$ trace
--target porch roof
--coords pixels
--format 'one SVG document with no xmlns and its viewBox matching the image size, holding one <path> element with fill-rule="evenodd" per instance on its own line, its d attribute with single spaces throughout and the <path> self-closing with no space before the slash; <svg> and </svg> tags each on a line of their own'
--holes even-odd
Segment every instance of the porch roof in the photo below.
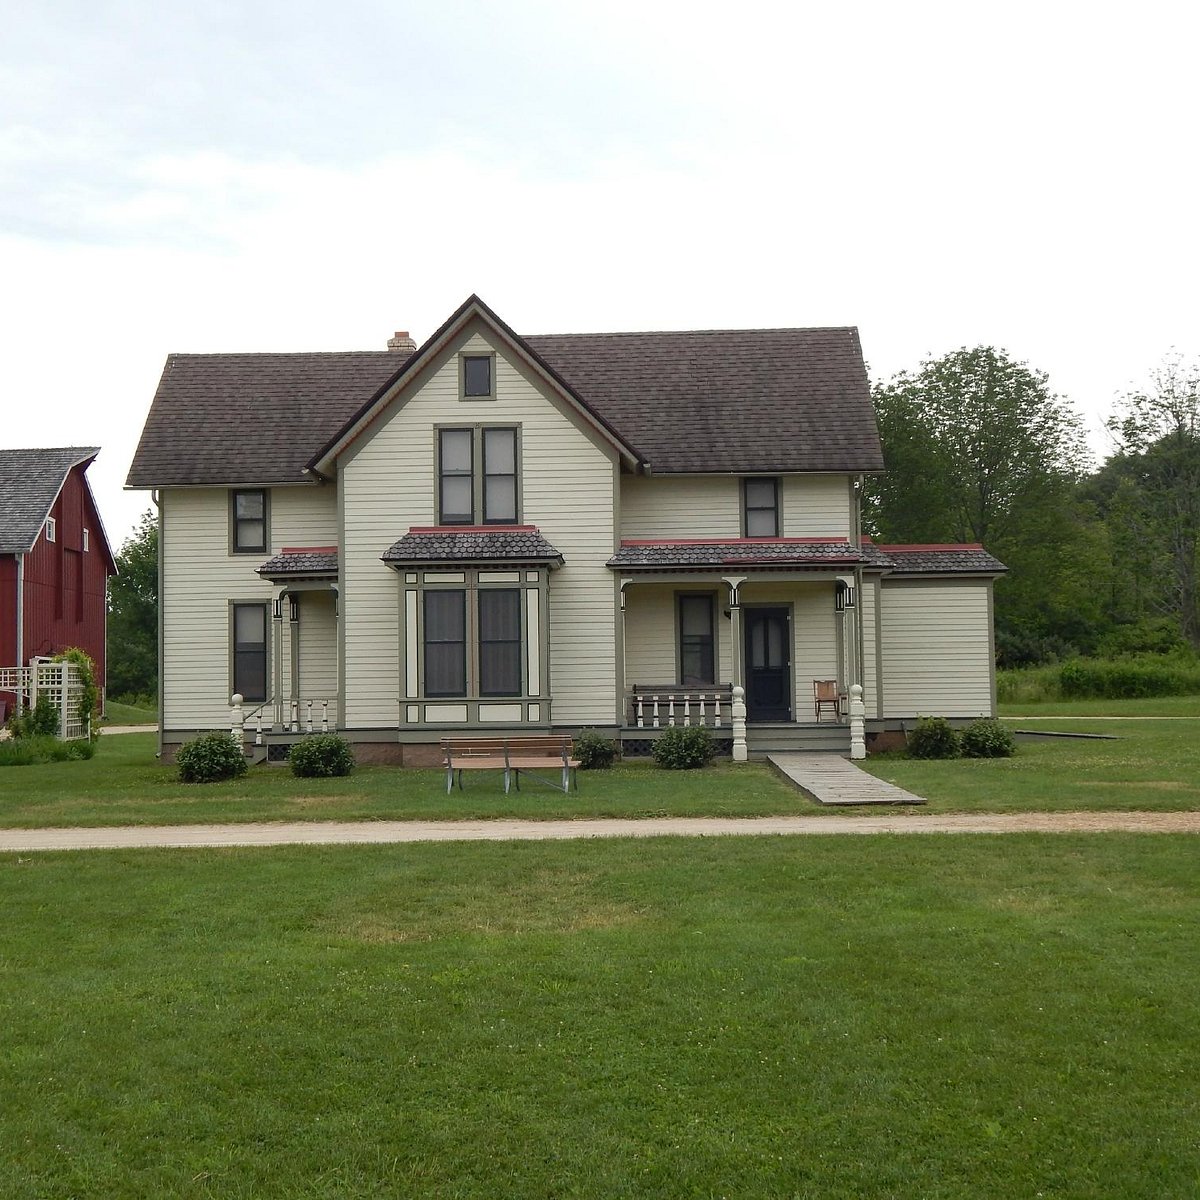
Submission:
<svg viewBox="0 0 1200 1200">
<path fill-rule="evenodd" d="M 607 563 L 610 568 L 624 570 L 660 570 L 668 568 L 775 566 L 782 567 L 850 567 L 861 564 L 887 565 L 887 561 L 873 546 L 865 545 L 860 549 L 845 540 L 822 538 L 776 538 L 772 539 L 709 539 L 666 541 L 635 539 L 623 539 L 617 552 Z"/>
<path fill-rule="evenodd" d="M 338 574 L 338 555 L 336 547 L 286 548 L 256 569 L 256 573 L 268 579 L 325 578 L 336 578 Z"/>
<path fill-rule="evenodd" d="M 977 543 L 963 544 L 885 545 L 874 548 L 891 561 L 891 573 L 895 575 L 914 574 L 999 574 L 1007 571 L 1007 567 Z"/>
<path fill-rule="evenodd" d="M 541 534 L 535 526 L 443 526 L 439 527 L 413 527 L 381 556 L 383 561 L 394 567 L 452 563 L 466 564 L 507 563 L 528 563 L 555 567 L 562 564 L 564 558 Z"/>
</svg>

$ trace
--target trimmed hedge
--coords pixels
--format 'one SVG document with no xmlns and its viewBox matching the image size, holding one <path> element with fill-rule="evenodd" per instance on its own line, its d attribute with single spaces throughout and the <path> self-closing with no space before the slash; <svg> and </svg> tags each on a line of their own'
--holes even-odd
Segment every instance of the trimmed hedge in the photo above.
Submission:
<svg viewBox="0 0 1200 1200">
<path fill-rule="evenodd" d="M 574 757 L 578 760 L 581 770 L 607 769 L 611 768 L 616 757 L 617 749 L 616 743 L 593 730 L 585 730 L 574 739 L 573 748 Z"/>
<path fill-rule="evenodd" d="M 199 783 L 225 781 L 244 775 L 248 769 L 242 746 L 227 733 L 213 732 L 198 737 L 179 747 L 176 757 L 180 780 L 186 783 Z"/>
<path fill-rule="evenodd" d="M 695 769 L 705 767 L 715 755 L 715 746 L 708 728 L 703 726 L 670 727 L 654 744 L 653 755 L 658 766 L 668 769 Z"/>
<path fill-rule="evenodd" d="M 348 742 L 336 734 L 320 734 L 305 738 L 292 746 L 288 758 L 294 776 L 309 778 L 347 776 L 353 769 L 355 764 L 352 750 Z"/>
</svg>

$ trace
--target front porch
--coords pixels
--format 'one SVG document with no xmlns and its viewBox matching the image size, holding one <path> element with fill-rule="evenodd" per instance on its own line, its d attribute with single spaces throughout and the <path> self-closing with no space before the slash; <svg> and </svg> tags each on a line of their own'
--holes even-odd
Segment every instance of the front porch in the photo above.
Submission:
<svg viewBox="0 0 1200 1200">
<path fill-rule="evenodd" d="M 862 719 L 861 625 L 856 600 L 860 590 L 858 574 L 820 570 L 760 570 L 737 575 L 695 569 L 646 572 L 620 579 L 625 707 L 619 736 L 626 754 L 651 753 L 654 741 L 672 726 L 704 725 L 721 748 L 739 760 L 781 752 L 854 753 L 852 731 L 855 699 Z M 641 681 L 674 677 L 669 685 Z"/>
</svg>

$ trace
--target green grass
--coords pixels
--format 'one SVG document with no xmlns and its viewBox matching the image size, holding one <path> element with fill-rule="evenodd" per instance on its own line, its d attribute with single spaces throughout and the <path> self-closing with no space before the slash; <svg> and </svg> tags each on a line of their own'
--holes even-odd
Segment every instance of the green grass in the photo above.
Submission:
<svg viewBox="0 0 1200 1200">
<path fill-rule="evenodd" d="M 138 707 L 113 701 L 107 701 L 105 705 L 105 714 L 101 721 L 101 725 L 111 725 L 115 726 L 144 724 L 157 725 L 157 712 L 152 708 L 146 708 Z"/>
<path fill-rule="evenodd" d="M 1200 1169 L 1200 1092 L 1193 1086 L 1200 972 L 1193 935 L 1200 918 L 1194 839 L 1159 835 L 1024 836 L 992 837 L 737 839 L 0 855 L 0 1146 L 0 1193 L 12 1200 L 48 1196 L 627 1197 L 924 1197 L 1064 1197 L 1145 1200 L 1195 1195 Z"/>
<path fill-rule="evenodd" d="M 925 761 L 879 756 L 863 764 L 869 772 L 927 798 L 929 812 L 970 812 L 1108 810 L 1178 811 L 1200 809 L 1200 721 L 1139 719 L 1122 721 L 1061 718 L 1024 725 L 1018 718 L 1005 721 L 1010 728 L 1102 734 L 1117 740 L 1018 739 L 1017 754 L 1010 759 Z M 855 809 L 853 814 L 876 810 Z"/>
<path fill-rule="evenodd" d="M 156 738 L 152 734 L 102 735 L 92 762 L 5 768 L 0 776 L 0 827 L 17 827 L 283 820 L 550 818 L 609 816 L 708 815 L 766 815 L 813 811 L 813 804 L 761 763 L 739 768 L 727 763 L 701 771 L 664 771 L 649 765 L 624 765 L 607 772 L 579 772 L 579 791 L 567 795 L 526 781 L 523 791 L 504 796 L 500 772 L 465 777 L 465 789 L 446 796 L 443 771 L 366 766 L 341 779 L 296 779 L 286 767 L 255 766 L 241 779 L 219 784 L 181 784 L 175 767 L 161 765 L 154 757 Z"/>
<path fill-rule="evenodd" d="M 1117 700 L 1096 699 L 1017 701 L 997 705 L 1001 717 L 1017 716 L 1180 716 L 1200 719 L 1200 696 L 1174 696 Z"/>
</svg>

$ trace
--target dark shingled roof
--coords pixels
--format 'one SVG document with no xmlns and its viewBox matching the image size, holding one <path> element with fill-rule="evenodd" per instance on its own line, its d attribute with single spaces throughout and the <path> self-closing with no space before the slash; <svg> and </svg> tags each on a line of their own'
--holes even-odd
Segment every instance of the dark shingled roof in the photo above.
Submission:
<svg viewBox="0 0 1200 1200">
<path fill-rule="evenodd" d="M 324 577 L 336 577 L 338 573 L 338 554 L 336 549 L 286 549 L 274 556 L 256 570 L 261 575 L 268 578 Z"/>
<path fill-rule="evenodd" d="M 98 447 L 67 447 L 61 448 L 0 450 L 0 554 L 26 553 L 32 549 L 68 474 L 75 465 L 89 463 L 99 452 Z"/>
<path fill-rule="evenodd" d="M 952 574 L 956 573 L 995 574 L 1005 572 L 1007 568 L 979 544 L 955 545 L 884 545 L 877 547 L 892 561 L 892 574 Z"/>
<path fill-rule="evenodd" d="M 129 473 L 127 487 L 142 488 L 172 485 L 247 483 L 270 484 L 308 482 L 303 470 L 309 459 L 391 376 L 408 357 L 400 352 L 369 352 L 273 354 L 171 354 L 168 358 Z"/>
<path fill-rule="evenodd" d="M 810 539 L 651 542 L 632 540 L 622 542 L 616 555 L 609 559 L 607 565 L 616 569 L 652 569 L 686 567 L 725 567 L 759 565 L 782 566 L 851 566 L 868 561 L 867 555 L 845 541 L 817 541 Z"/>
<path fill-rule="evenodd" d="M 531 336 L 523 339 L 595 411 L 644 454 L 654 472 L 882 471 L 883 459 L 857 329 L 829 328 L 554 335 Z"/>
<path fill-rule="evenodd" d="M 562 564 L 562 555 L 532 526 L 500 528 L 460 527 L 412 528 L 381 556 L 383 561 L 393 566 L 451 562 L 460 563 L 492 563 L 496 562 Z"/>
<path fill-rule="evenodd" d="M 857 329 L 835 328 L 547 335 L 519 339 L 596 417 L 641 454 L 654 472 L 878 471 L 883 461 Z M 169 355 L 129 476 L 127 486 L 300 482 L 307 463 L 332 441 L 408 360 L 402 352 Z"/>
</svg>

